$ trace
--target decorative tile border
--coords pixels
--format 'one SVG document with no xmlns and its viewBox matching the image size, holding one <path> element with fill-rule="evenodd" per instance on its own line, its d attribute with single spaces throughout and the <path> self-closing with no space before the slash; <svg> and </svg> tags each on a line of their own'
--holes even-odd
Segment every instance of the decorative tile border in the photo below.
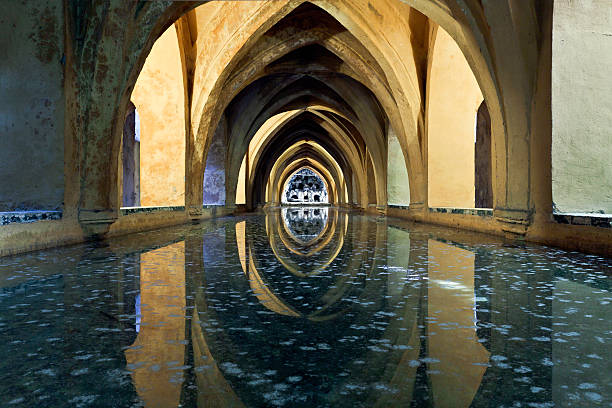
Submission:
<svg viewBox="0 0 612 408">
<path fill-rule="evenodd" d="M 493 210 L 484 208 L 464 208 L 442 207 L 430 207 L 429 210 L 430 213 L 437 213 L 456 214 L 471 215 L 483 217 L 493 217 Z"/>
<path fill-rule="evenodd" d="M 388 208 L 399 209 L 409 210 L 409 206 L 407 205 L 400 205 L 391 204 L 387 205 Z"/>
<path fill-rule="evenodd" d="M 612 228 L 612 215 L 608 214 L 580 213 L 553 213 L 552 217 L 554 221 L 560 224 L 565 224 L 597 227 L 604 228 Z"/>
<path fill-rule="evenodd" d="M 40 221 L 53 220 L 58 220 L 62 218 L 62 211 L 15 211 L 13 212 L 0 212 L 0 225 L 7 225 L 13 223 L 31 223 Z"/>
<path fill-rule="evenodd" d="M 165 212 L 174 212 L 185 211 L 185 206 L 148 206 L 146 207 L 122 207 L 120 210 L 122 216 L 133 214 L 142 213 Z"/>
<path fill-rule="evenodd" d="M 142 213 L 165 212 L 180 212 L 185 211 L 185 206 L 146 206 L 144 207 L 122 207 L 120 210 L 122 216 L 133 214 Z M 214 209 L 223 208 L 226 206 L 222 205 L 210 204 L 212 205 L 203 205 L 202 207 L 204 210 L 209 209 Z"/>
</svg>

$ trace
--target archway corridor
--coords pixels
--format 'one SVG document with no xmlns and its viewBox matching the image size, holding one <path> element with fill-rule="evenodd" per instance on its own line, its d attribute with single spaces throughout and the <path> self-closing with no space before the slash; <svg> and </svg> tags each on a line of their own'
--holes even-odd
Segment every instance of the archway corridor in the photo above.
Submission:
<svg viewBox="0 0 612 408">
<path fill-rule="evenodd" d="M 291 407 L 370 407 L 609 406 L 612 402 L 609 305 L 612 300 L 612 155 L 610 81 L 612 10 L 610 0 L 247 0 L 176 1 L 112 0 L 0 0 L 0 271 L 0 352 L 3 357 L 0 406 Z"/>
<path fill-rule="evenodd" d="M 57 1 L 54 6 L 28 5 L 7 12 L 24 32 L 32 32 L 28 47 L 18 50 L 6 73 L 13 91 L 32 100 L 19 106 L 31 116 L 9 112 L 7 126 L 11 129 L 2 150 L 3 181 L 0 208 L 4 227 L 0 228 L 0 255 L 114 236 L 282 205 L 283 187 L 297 168 L 308 167 L 324 180 L 330 205 L 371 213 L 467 229 L 502 236 L 511 241 L 529 241 L 609 255 L 612 250 L 609 144 L 595 118 L 584 124 L 603 145 L 601 149 L 562 145 L 569 138 L 563 128 L 553 127 L 552 118 L 562 123 L 566 111 L 580 108 L 576 98 L 551 99 L 566 91 L 550 81 L 568 77 L 576 68 L 569 62 L 578 50 L 553 43 L 553 30 L 558 30 L 560 41 L 577 43 L 579 34 L 563 31 L 563 22 L 573 23 L 572 12 L 605 12 L 605 4 L 583 11 L 580 5 L 529 1 L 519 9 L 509 0 L 495 6 L 472 0 L 282 1 L 137 2 L 105 0 L 101 6 Z M 31 82 L 15 67 L 22 62 L 37 67 L 39 82 Z M 24 134 L 45 135 L 44 144 L 24 151 Z M 47 37 L 32 22 L 42 13 L 49 14 Z M 583 81 L 598 81 L 598 73 L 588 72 Z M 17 13 L 23 8 L 32 18 L 20 20 Z M 23 181 L 15 186 L 13 174 Z"/>
</svg>

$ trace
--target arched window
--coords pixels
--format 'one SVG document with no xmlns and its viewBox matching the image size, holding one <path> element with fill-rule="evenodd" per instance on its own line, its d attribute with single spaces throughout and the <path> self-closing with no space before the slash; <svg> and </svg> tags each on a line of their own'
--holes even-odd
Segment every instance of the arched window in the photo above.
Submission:
<svg viewBox="0 0 612 408">
<path fill-rule="evenodd" d="M 438 26 L 429 63 L 427 102 L 428 140 L 428 198 L 430 207 L 474 208 L 484 206 L 491 208 L 493 200 L 476 203 L 476 186 L 481 174 L 488 184 L 490 175 L 482 174 L 479 164 L 490 167 L 490 146 L 485 159 L 484 146 L 479 144 L 478 135 L 483 136 L 488 132 L 490 145 L 490 123 L 487 131 L 478 131 L 477 114 L 481 109 L 484 99 L 478 83 L 470 66 L 458 45 L 446 31 Z M 478 185 L 479 193 L 484 194 L 483 185 Z M 484 148 L 477 152 L 475 147 Z M 482 120 L 486 116 L 483 111 Z"/>
<path fill-rule="evenodd" d="M 182 65 L 176 28 L 172 24 L 155 43 L 145 62 L 132 92 L 131 99 L 137 110 L 139 126 L 135 125 L 134 134 L 140 139 L 139 170 L 139 203 L 134 203 L 133 206 L 183 206 L 185 201 L 185 155 L 186 147 L 185 124 L 185 97 Z"/>
</svg>

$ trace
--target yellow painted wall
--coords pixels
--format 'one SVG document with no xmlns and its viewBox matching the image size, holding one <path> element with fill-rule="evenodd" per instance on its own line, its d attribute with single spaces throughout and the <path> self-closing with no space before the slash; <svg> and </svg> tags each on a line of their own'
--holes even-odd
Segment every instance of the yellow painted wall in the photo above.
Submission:
<svg viewBox="0 0 612 408">
<path fill-rule="evenodd" d="M 162 35 L 154 45 L 145 63 L 132 93 L 132 100 L 136 107 L 140 117 L 140 152 L 141 206 L 184 205 L 185 195 L 184 187 L 185 167 L 185 112 L 183 74 L 176 30 L 173 24 Z"/>
<path fill-rule="evenodd" d="M 483 96 L 476 80 L 463 54 L 455 42 L 442 28 L 438 28 L 434 46 L 433 55 L 430 65 L 427 109 L 428 131 L 428 194 L 430 207 L 474 207 L 474 148 L 476 113 L 483 100 Z"/>
<path fill-rule="evenodd" d="M 246 204 L 246 181 L 247 173 L 246 162 L 247 154 L 243 158 L 239 173 L 237 186 L 236 193 L 236 204 Z"/>
</svg>

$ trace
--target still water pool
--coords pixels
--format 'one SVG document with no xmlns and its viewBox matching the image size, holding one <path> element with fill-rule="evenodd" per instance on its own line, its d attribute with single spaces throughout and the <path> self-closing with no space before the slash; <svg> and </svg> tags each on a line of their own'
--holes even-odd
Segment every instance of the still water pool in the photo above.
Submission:
<svg viewBox="0 0 612 408">
<path fill-rule="evenodd" d="M 539 246 L 509 247 L 489 236 L 322 208 L 286 208 L 261 215 L 223 218 L 192 225 L 127 236 L 106 241 L 0 259 L 0 407 L 38 407 L 400 407 L 419 406 L 448 407 L 612 407 L 612 271 L 612 260 Z"/>
</svg>

